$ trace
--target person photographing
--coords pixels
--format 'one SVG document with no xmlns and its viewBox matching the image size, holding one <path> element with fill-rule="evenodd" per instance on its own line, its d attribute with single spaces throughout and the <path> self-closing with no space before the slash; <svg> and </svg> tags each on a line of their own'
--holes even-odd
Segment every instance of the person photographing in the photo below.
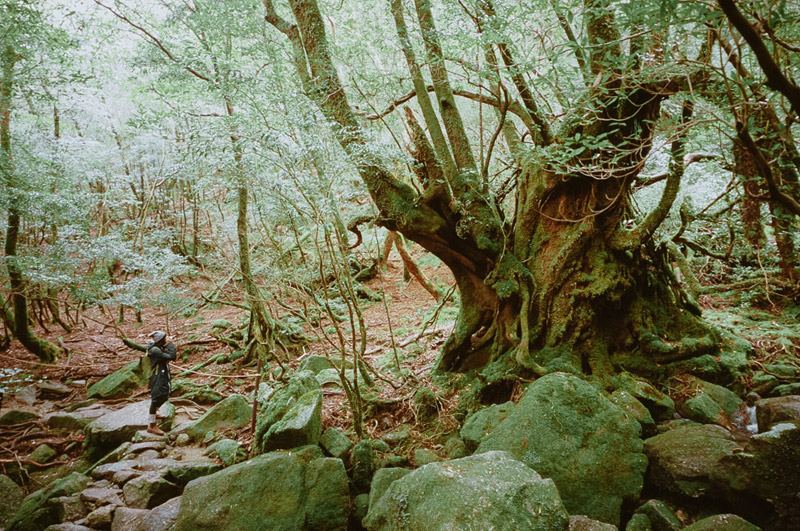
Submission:
<svg viewBox="0 0 800 531">
<path fill-rule="evenodd" d="M 155 331 L 148 335 L 151 339 L 147 346 L 147 355 L 150 361 L 152 374 L 150 378 L 151 402 L 149 413 L 149 423 L 147 432 L 158 435 L 164 435 L 164 432 L 156 425 L 156 415 L 159 408 L 168 401 L 168 396 L 171 390 L 171 376 L 168 363 L 176 359 L 176 347 L 172 342 L 166 343 L 166 333 L 162 331 Z"/>
</svg>

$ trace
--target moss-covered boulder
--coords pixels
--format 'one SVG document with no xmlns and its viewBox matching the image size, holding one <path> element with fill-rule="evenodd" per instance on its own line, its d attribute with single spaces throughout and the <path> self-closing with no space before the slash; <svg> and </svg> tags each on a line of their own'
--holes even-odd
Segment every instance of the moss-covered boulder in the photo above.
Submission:
<svg viewBox="0 0 800 531">
<path fill-rule="evenodd" d="M 545 477 L 552 478 L 558 488 L 565 506 L 571 514 L 582 514 L 594 519 L 618 525 L 622 502 L 637 500 L 642 488 L 647 461 L 642 451 L 641 427 L 637 420 L 605 397 L 601 391 L 586 381 L 571 375 L 557 373 L 542 377 L 529 387 L 511 414 L 480 443 L 477 453 L 495 450 L 508 451 Z"/>
<path fill-rule="evenodd" d="M 335 368 L 334 365 L 327 357 L 319 355 L 312 355 L 303 359 L 300 363 L 297 370 L 298 372 L 309 371 L 315 375 L 321 371 L 327 369 Z"/>
<path fill-rule="evenodd" d="M 478 411 L 468 417 L 460 431 L 460 435 L 464 442 L 468 451 L 474 452 L 484 437 L 486 436 L 513 412 L 516 406 L 513 402 L 509 401 L 501 404 L 494 404 L 488 407 Z"/>
<path fill-rule="evenodd" d="M 646 440 L 644 446 L 649 462 L 647 473 L 647 482 L 661 492 L 676 494 L 692 498 L 700 498 L 716 491 L 712 475 L 722 459 L 742 450 L 741 446 L 727 430 L 719 426 L 709 425 L 691 425 L 670 430 Z"/>
<path fill-rule="evenodd" d="M 24 498 L 22 488 L 18 485 L 6 475 L 0 475 L 0 528 L 5 528 L 6 524 L 17 511 Z"/>
<path fill-rule="evenodd" d="M 776 424 L 787 421 L 800 420 L 800 396 L 796 395 L 788 395 L 790 396 L 770 398 L 759 400 L 755 403 L 758 428 L 760 432 L 766 431 Z"/>
<path fill-rule="evenodd" d="M 54 482 L 42 489 L 32 493 L 24 499 L 15 515 L 8 523 L 7 531 L 39 531 L 53 524 L 58 523 L 58 512 L 55 505 L 48 503 L 50 499 L 77 494 L 86 488 L 90 480 L 87 476 L 77 473 L 73 473 L 68 476 Z"/>
<path fill-rule="evenodd" d="M 0 426 L 14 425 L 39 418 L 39 417 L 35 412 L 12 409 L 7 411 L 0 416 Z"/>
<path fill-rule="evenodd" d="M 450 529 L 564 529 L 568 525 L 569 517 L 559 497 L 558 491 L 551 480 L 545 479 L 505 452 L 489 452 L 455 460 L 429 464 L 393 481 L 380 498 L 371 503 L 368 514 L 362 523 L 370 531 L 390 531 Z"/>
<path fill-rule="evenodd" d="M 184 491 L 174 531 L 196 531 L 226 529 L 235 529 L 241 531 L 270 529 L 284 531 L 296 530 L 343 531 L 347 529 L 350 504 L 347 475 L 342 460 L 323 457 L 319 447 L 306 447 L 293 452 L 274 452 L 265 454 L 189 483 Z"/>
<path fill-rule="evenodd" d="M 131 440 L 138 431 L 146 429 L 149 423 L 149 414 L 150 400 L 146 400 L 134 403 L 115 411 L 109 411 L 87 425 L 85 429 L 84 451 L 92 458 L 97 458 L 123 443 Z M 171 426 L 174 419 L 175 409 L 172 404 L 167 403 L 159 410 L 166 416 L 158 421 L 158 425 L 164 430 L 168 430 Z"/>
<path fill-rule="evenodd" d="M 301 397 L 312 391 L 320 390 L 321 386 L 311 371 L 299 371 L 294 374 L 288 383 L 279 388 L 263 394 L 259 401 L 259 408 L 254 446 L 263 452 L 266 435 L 272 426 L 279 421 L 288 413 Z"/>
<path fill-rule="evenodd" d="M 689 399 L 682 403 L 678 409 L 684 417 L 703 423 L 731 426 L 731 419 L 737 414 L 744 402 L 733 392 L 726 388 L 697 378 L 691 378 L 687 383 L 685 391 L 692 395 Z"/>
<path fill-rule="evenodd" d="M 245 397 L 237 394 L 229 396 L 214 406 L 198 419 L 176 431 L 184 432 L 196 440 L 202 440 L 208 432 L 217 432 L 228 429 L 238 429 L 244 427 L 250 422 L 252 415 L 252 408 Z"/>
<path fill-rule="evenodd" d="M 323 397 L 322 390 L 313 390 L 301 396 L 286 414 L 277 422 L 271 426 L 263 438 L 262 449 L 267 452 L 282 449 L 289 449 L 309 445 L 317 444 L 320 440 L 322 429 L 321 413 Z"/>
<path fill-rule="evenodd" d="M 683 531 L 761 531 L 761 528 L 734 514 L 723 514 L 708 517 L 698 521 L 684 528 Z"/>
<path fill-rule="evenodd" d="M 87 392 L 87 398 L 117 398 L 130 395 L 134 391 L 147 383 L 151 373 L 150 362 L 148 356 L 144 356 L 138 360 L 130 363 L 92 385 Z"/>
<path fill-rule="evenodd" d="M 349 438 L 343 433 L 337 429 L 329 426 L 322 434 L 320 438 L 320 445 L 330 456 L 343 459 L 353 446 L 353 444 Z"/>
</svg>

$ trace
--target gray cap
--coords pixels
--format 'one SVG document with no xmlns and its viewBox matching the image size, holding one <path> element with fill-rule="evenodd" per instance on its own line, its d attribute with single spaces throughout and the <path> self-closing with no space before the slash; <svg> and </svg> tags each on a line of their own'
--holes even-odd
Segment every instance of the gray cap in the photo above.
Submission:
<svg viewBox="0 0 800 531">
<path fill-rule="evenodd" d="M 154 331 L 147 336 L 151 338 L 154 343 L 158 343 L 162 341 L 166 337 L 166 333 L 162 331 Z"/>
</svg>

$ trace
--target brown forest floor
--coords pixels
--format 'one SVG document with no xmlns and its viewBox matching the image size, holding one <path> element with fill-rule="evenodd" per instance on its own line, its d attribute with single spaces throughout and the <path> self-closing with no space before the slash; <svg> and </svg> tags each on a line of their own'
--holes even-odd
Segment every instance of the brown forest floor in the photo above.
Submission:
<svg viewBox="0 0 800 531">
<path fill-rule="evenodd" d="M 392 356 L 390 321 L 396 344 L 414 344 L 414 356 L 405 356 L 402 348 L 398 348 L 404 369 L 414 374 L 416 378 L 403 380 L 385 371 L 381 371 L 392 383 L 381 382 L 380 402 L 388 403 L 364 423 L 368 435 L 377 437 L 395 428 L 398 423 L 414 423 L 413 391 L 421 385 L 435 389 L 439 398 L 440 416 L 436 431 L 443 433 L 457 429 L 457 423 L 450 413 L 458 399 L 430 382 L 429 370 L 452 325 L 444 316 L 428 328 L 425 336 L 415 342 L 425 318 L 440 305 L 417 281 L 404 282 L 402 262 L 396 252 L 390 256 L 389 269 L 366 285 L 376 292 L 386 294 L 387 304 L 379 301 L 364 305 L 363 315 L 368 328 L 367 360 L 376 367 L 381 356 Z M 122 343 L 113 323 L 118 315 L 116 308 L 103 312 L 96 307 L 83 312 L 80 326 L 67 334 L 55 324 L 46 331 L 38 328 L 37 333 L 53 342 L 61 341 L 70 351 L 54 365 L 42 365 L 15 340 L 6 351 L 0 352 L 0 386 L 8 387 L 3 401 L 3 410 L 11 408 L 34 411 L 40 415 L 63 408 L 86 398 L 86 391 L 95 382 L 127 364 L 140 358 L 143 353 L 129 348 Z M 243 309 L 219 304 L 213 308 L 206 306 L 190 318 L 173 318 L 166 323 L 164 312 L 158 308 L 146 308 L 142 313 L 142 323 L 136 323 L 132 311 L 127 311 L 124 322 L 115 326 L 130 339 L 144 345 L 150 331 L 169 329 L 169 336 L 178 348 L 178 360 L 172 364 L 173 381 L 181 379 L 202 385 L 210 385 L 223 396 L 236 393 L 248 396 L 255 390 L 256 368 L 237 363 L 211 364 L 187 377 L 177 376 L 181 371 L 192 367 L 220 353 L 230 354 L 233 349 L 212 336 L 212 323 L 220 318 L 238 324 L 244 315 Z M 74 390 L 71 395 L 55 403 L 38 401 L 31 406 L 15 396 L 13 388 L 27 386 L 42 380 L 58 381 L 70 384 Z M 339 387 L 326 388 L 323 412 L 323 427 L 351 428 L 352 418 L 345 396 Z M 0 441 L 0 460 L 11 457 L 10 450 L 18 457 L 26 455 L 47 437 L 46 432 L 37 438 L 32 431 L 19 434 L 12 440 Z M 294 369 L 304 357 L 315 354 L 341 356 L 326 341 L 316 340 L 297 350 L 296 357 L 287 364 Z M 453 279 L 445 266 L 420 265 L 423 272 L 440 286 L 449 286 Z M 436 445 L 428 430 L 412 430 L 410 439 L 416 447 Z M 209 283 L 197 279 L 189 286 L 197 300 L 210 289 Z M 248 443 L 252 437 L 248 427 L 239 432 L 239 442 Z M 147 399 L 148 388 L 142 387 L 132 397 L 139 400 Z M 20 374 L 12 375 L 2 369 L 23 369 L 26 381 L 20 382 Z M 69 457 L 78 456 L 80 446 L 74 444 Z M 189 352 L 188 359 L 181 359 L 181 352 Z M 314 338 L 314 334 L 307 330 L 307 337 Z"/>
</svg>

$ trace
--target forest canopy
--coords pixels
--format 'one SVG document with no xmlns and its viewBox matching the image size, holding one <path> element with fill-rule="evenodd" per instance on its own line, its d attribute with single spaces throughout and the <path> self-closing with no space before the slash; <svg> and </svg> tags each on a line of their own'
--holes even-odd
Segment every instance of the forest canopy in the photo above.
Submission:
<svg viewBox="0 0 800 531">
<path fill-rule="evenodd" d="M 709 292 L 739 289 L 740 304 L 794 305 L 798 284 L 796 239 L 800 158 L 795 141 L 798 113 L 798 5 L 793 1 L 512 1 L 494 0 L 353 2 L 306 0 L 154 1 L 96 0 L 79 2 L 2 0 L 0 120 L 5 249 L 3 304 L 6 343 L 14 336 L 44 361 L 55 361 L 64 348 L 37 335 L 31 324 L 71 329 L 87 307 L 115 308 L 119 318 L 155 305 L 177 315 L 201 304 L 234 304 L 247 312 L 246 363 L 265 356 L 286 359 L 305 325 L 347 323 L 326 337 L 334 348 L 354 357 L 365 378 L 371 378 L 362 357 L 370 336 L 359 310 L 362 282 L 377 275 L 393 245 L 402 253 L 405 267 L 441 304 L 458 304 L 454 327 L 434 367 L 444 372 L 480 369 L 487 380 L 562 370 L 592 377 L 611 388 L 619 371 L 652 372 L 660 365 L 725 351 L 730 339 L 701 315 Z M 414 244 L 442 262 L 452 276 L 454 288 L 428 280 L 414 262 Z M 198 302 L 178 279 L 205 274 L 218 287 Z"/>
</svg>

